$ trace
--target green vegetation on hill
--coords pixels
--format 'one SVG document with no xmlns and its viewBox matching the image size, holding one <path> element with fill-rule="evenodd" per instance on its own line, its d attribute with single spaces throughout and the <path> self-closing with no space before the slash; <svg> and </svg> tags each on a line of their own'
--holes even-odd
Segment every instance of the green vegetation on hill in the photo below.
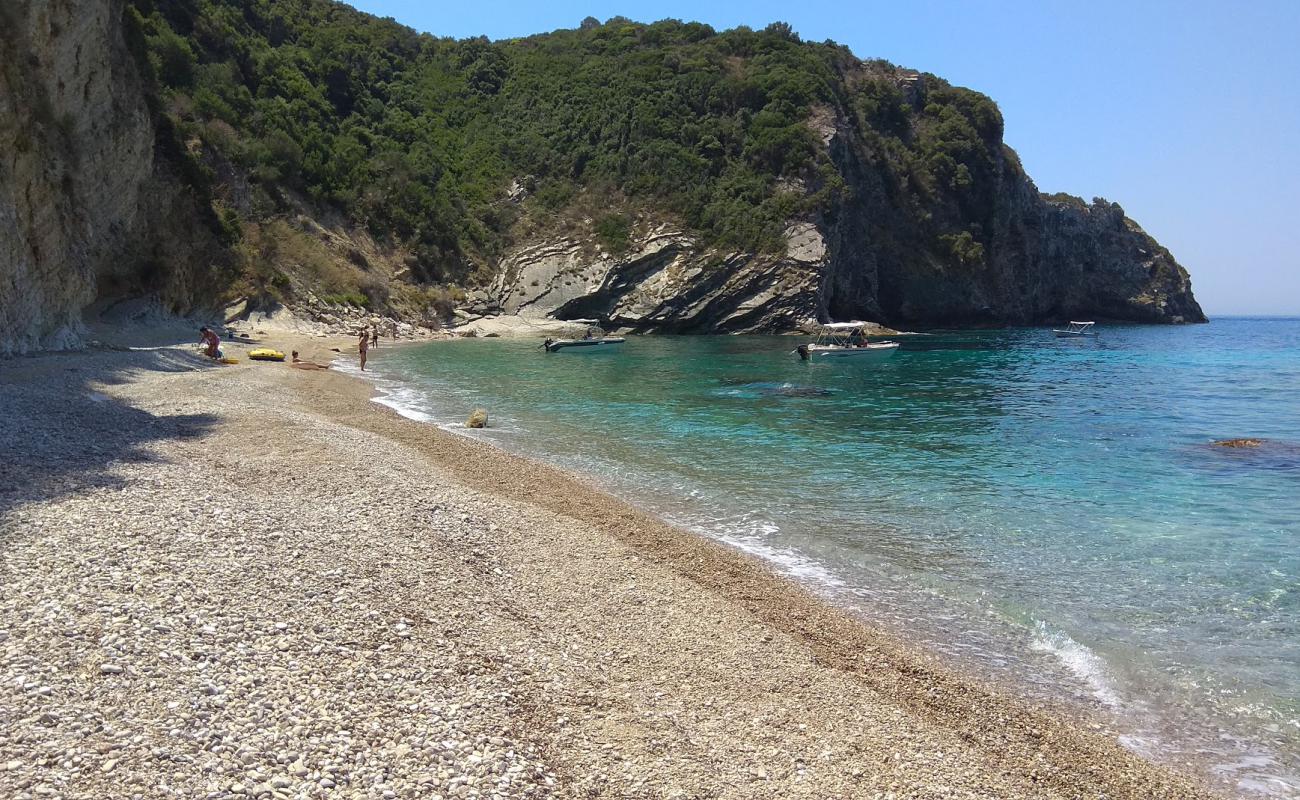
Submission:
<svg viewBox="0 0 1300 800">
<path fill-rule="evenodd" d="M 438 39 L 328 0 L 128 0 L 126 30 L 192 184 L 207 192 L 218 163 L 228 163 L 253 183 L 252 199 L 238 213 L 218 203 L 217 216 L 231 237 L 238 236 L 238 217 L 267 218 L 276 214 L 280 187 L 340 210 L 384 241 L 411 248 L 418 277 L 430 282 L 465 282 L 500 255 L 520 217 L 563 212 L 585 193 L 609 199 L 610 213 L 598 222 L 598 235 L 609 249 L 626 246 L 635 209 L 653 207 L 722 247 L 778 251 L 789 219 L 833 214 L 848 192 L 813 123 L 845 119 L 889 180 L 896 204 L 933 223 L 935 248 L 966 265 L 982 259 L 981 228 L 992 208 L 1002 150 L 1000 113 L 987 97 L 926 76 L 923 95 L 910 97 L 898 71 L 884 63 L 859 61 L 839 45 L 804 43 L 785 24 L 717 32 L 705 25 L 668 20 L 648 25 L 621 19 L 584 21 L 580 28 L 508 41 Z M 507 199 L 516 180 L 529 192 L 523 204 Z"/>
</svg>

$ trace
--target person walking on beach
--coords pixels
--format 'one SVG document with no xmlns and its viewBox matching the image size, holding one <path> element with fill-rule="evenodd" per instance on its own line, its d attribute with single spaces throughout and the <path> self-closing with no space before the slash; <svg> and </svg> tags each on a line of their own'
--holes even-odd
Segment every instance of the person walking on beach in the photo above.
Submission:
<svg viewBox="0 0 1300 800">
<path fill-rule="evenodd" d="M 360 359 L 360 367 L 363 372 L 365 369 L 370 339 L 370 332 L 363 327 L 359 336 L 358 344 Z"/>
</svg>

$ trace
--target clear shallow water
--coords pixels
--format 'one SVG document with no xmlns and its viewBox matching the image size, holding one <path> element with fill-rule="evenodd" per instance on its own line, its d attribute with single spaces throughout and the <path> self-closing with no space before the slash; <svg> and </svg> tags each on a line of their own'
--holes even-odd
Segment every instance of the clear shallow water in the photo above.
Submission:
<svg viewBox="0 0 1300 800">
<path fill-rule="evenodd" d="M 1196 327 L 1105 327 L 1096 340 L 1059 340 L 1039 329 L 938 334 L 910 339 L 892 359 L 874 365 L 805 364 L 789 353 L 798 340 L 785 337 L 634 337 L 617 353 L 542 353 L 533 341 L 461 340 L 374 352 L 373 365 L 388 402 L 412 416 L 458 429 L 476 405 L 489 409 L 494 428 L 474 435 L 588 474 L 668 519 L 757 553 L 830 595 L 999 679 L 1046 698 L 1080 697 L 1114 715 L 1113 729 L 1136 749 L 1176 762 L 1192 761 L 1243 793 L 1300 798 L 1300 320 L 1227 319 Z M 1257 450 L 1211 448 L 1214 439 L 1250 436 L 1276 440 Z"/>
</svg>

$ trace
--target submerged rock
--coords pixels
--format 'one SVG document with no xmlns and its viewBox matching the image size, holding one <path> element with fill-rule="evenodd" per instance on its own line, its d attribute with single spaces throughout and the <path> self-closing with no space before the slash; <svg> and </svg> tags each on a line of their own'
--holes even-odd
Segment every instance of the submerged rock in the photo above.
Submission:
<svg viewBox="0 0 1300 800">
<path fill-rule="evenodd" d="M 1219 440 L 1212 443 L 1213 447 L 1236 448 L 1258 448 L 1264 444 L 1267 440 L 1256 438 L 1238 438 L 1234 439 Z"/>
<path fill-rule="evenodd" d="M 822 397 L 829 396 L 833 393 L 828 390 L 816 387 L 796 386 L 783 386 L 764 391 L 767 394 L 776 396 L 791 397 Z"/>
<path fill-rule="evenodd" d="M 806 386 L 788 383 L 762 382 L 727 382 L 728 388 L 725 393 L 734 397 L 764 397 L 768 396 L 785 397 L 824 397 L 832 395 L 831 391 L 820 387 Z"/>
<path fill-rule="evenodd" d="M 1216 458 L 1200 458 L 1201 462 L 1213 469 L 1244 469 L 1292 472 L 1300 470 L 1300 443 L 1264 438 L 1235 438 L 1210 442 L 1206 449 L 1221 454 Z"/>
<path fill-rule="evenodd" d="M 487 427 L 488 421 L 488 417 L 487 412 L 483 409 L 475 409 L 470 415 L 466 423 L 466 427 L 471 428 L 479 429 Z"/>
</svg>

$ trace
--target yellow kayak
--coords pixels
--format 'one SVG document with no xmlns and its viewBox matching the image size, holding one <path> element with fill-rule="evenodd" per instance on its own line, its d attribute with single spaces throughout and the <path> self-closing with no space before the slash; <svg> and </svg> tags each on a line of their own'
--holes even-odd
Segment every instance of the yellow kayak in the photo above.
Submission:
<svg viewBox="0 0 1300 800">
<path fill-rule="evenodd" d="M 283 352 L 268 348 L 257 348 L 249 352 L 248 356 L 251 360 L 274 361 L 285 361 L 285 355 Z"/>
</svg>

